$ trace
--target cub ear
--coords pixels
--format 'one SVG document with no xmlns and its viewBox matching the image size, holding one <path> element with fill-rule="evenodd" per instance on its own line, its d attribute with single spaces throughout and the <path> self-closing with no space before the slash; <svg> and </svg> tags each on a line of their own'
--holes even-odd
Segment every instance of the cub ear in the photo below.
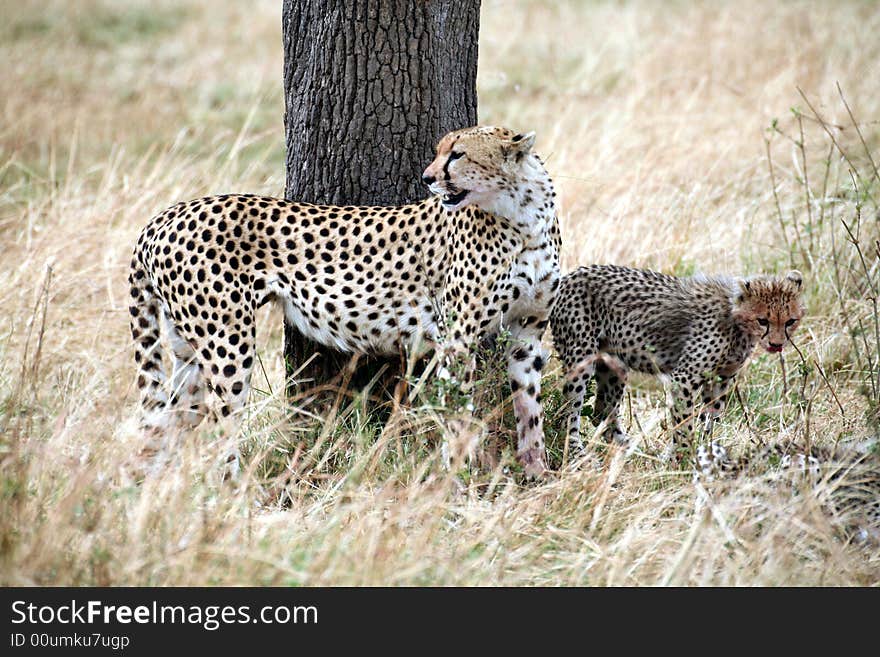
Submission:
<svg viewBox="0 0 880 657">
<path fill-rule="evenodd" d="M 785 279 L 787 282 L 791 283 L 794 288 L 798 291 L 802 289 L 803 277 L 800 271 L 796 270 L 791 270 L 786 274 Z"/>
<path fill-rule="evenodd" d="M 750 297 L 752 294 L 751 282 L 747 279 L 740 279 L 739 282 L 739 292 L 736 296 L 736 303 L 739 304 L 743 303 L 746 299 Z"/>
<path fill-rule="evenodd" d="M 530 153 L 535 142 L 536 134 L 534 131 L 524 134 L 516 134 L 509 140 L 509 145 L 504 148 L 505 154 L 509 157 L 513 157 L 516 161 L 520 161 L 524 156 Z"/>
</svg>

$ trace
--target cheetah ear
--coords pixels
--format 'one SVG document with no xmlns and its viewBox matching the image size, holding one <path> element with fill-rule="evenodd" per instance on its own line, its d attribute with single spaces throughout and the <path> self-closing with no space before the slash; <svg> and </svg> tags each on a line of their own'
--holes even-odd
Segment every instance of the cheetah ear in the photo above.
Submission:
<svg viewBox="0 0 880 657">
<path fill-rule="evenodd" d="M 802 287 L 803 277 L 800 271 L 796 270 L 790 270 L 786 275 L 785 280 L 790 283 L 791 283 L 795 290 L 800 291 Z"/>
<path fill-rule="evenodd" d="M 508 157 L 513 157 L 518 163 L 525 155 L 529 154 L 535 142 L 536 134 L 534 131 L 524 134 L 516 134 L 510 139 L 509 144 L 503 147 L 504 154 Z"/>
<path fill-rule="evenodd" d="M 752 294 L 751 283 L 748 279 L 744 279 L 740 281 L 740 289 L 739 293 L 736 298 L 736 302 L 739 304 L 741 303 Z"/>
</svg>

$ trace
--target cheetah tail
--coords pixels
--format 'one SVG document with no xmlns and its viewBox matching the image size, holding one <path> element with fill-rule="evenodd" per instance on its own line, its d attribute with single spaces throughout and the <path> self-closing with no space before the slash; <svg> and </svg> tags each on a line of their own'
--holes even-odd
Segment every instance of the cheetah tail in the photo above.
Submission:
<svg viewBox="0 0 880 657">
<path fill-rule="evenodd" d="M 160 336 L 158 302 L 148 273 L 141 263 L 135 258 L 132 262 L 129 278 L 131 303 L 129 307 L 131 332 L 134 344 L 134 356 L 137 369 L 137 385 L 140 395 L 141 427 L 146 430 L 162 428 L 162 411 L 168 402 L 165 387 L 166 375 L 164 369 Z"/>
</svg>

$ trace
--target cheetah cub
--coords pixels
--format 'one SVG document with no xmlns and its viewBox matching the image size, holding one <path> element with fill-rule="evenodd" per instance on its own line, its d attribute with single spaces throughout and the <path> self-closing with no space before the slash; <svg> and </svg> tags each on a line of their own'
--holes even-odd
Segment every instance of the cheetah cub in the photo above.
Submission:
<svg viewBox="0 0 880 657">
<path fill-rule="evenodd" d="M 615 266 L 584 266 L 564 277 L 549 318 L 555 345 L 569 376 L 563 391 L 569 404 L 568 431 L 573 449 L 584 449 L 580 437 L 580 413 L 589 376 L 596 379 L 596 395 L 592 420 L 597 427 L 602 425 L 605 439 L 625 442 L 626 438 L 617 413 L 625 385 L 627 369 L 661 376 L 667 381 L 673 452 L 677 457 L 690 440 L 695 396 L 700 393 L 703 405 L 699 418 L 705 432 L 724 410 L 728 390 L 735 376 L 758 343 L 769 352 L 781 352 L 803 315 L 800 299 L 802 284 L 802 274 L 793 270 L 783 277 L 760 276 L 742 280 L 724 277 L 699 276 L 680 278 L 649 271 Z"/>
</svg>

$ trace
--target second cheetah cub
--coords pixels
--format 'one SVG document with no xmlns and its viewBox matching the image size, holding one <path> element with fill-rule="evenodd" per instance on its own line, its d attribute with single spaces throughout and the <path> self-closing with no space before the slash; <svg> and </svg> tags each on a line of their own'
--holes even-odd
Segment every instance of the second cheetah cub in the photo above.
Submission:
<svg viewBox="0 0 880 657">
<path fill-rule="evenodd" d="M 623 442 L 627 439 L 617 416 L 628 369 L 661 376 L 667 381 L 673 452 L 678 458 L 682 448 L 690 445 L 695 396 L 700 393 L 703 405 L 699 418 L 706 431 L 724 410 L 728 390 L 737 371 L 743 366 L 757 343 L 770 352 L 779 352 L 788 343 L 803 314 L 800 298 L 803 283 L 800 272 L 790 271 L 783 277 L 760 276 L 747 279 L 699 276 L 680 278 L 649 271 L 605 265 L 580 268 L 563 278 L 550 318 L 554 342 L 568 374 L 564 390 L 569 405 L 568 430 L 573 449 L 583 449 L 580 437 L 580 415 L 589 376 L 596 379 L 596 395 L 592 420 L 597 427 L 604 423 L 604 438 Z"/>
</svg>

